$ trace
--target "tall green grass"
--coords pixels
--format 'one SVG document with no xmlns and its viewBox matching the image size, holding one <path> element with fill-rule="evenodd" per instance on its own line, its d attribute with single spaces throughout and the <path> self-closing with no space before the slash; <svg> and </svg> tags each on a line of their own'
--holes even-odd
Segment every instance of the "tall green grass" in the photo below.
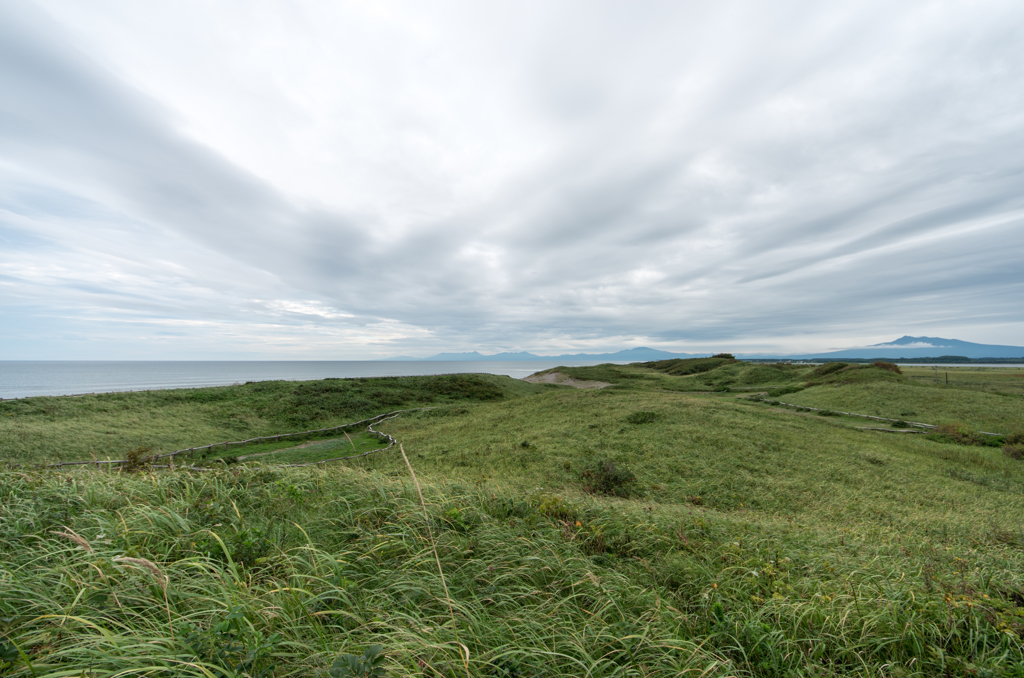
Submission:
<svg viewBox="0 0 1024 678">
<path fill-rule="evenodd" d="M 371 642 L 384 645 L 390 675 L 449 675 L 461 668 L 460 651 L 412 488 L 352 470 L 280 474 L 254 470 L 220 474 L 117 477 L 1 476 L 0 490 L 9 502 L 0 535 L 3 624 L 0 634 L 20 655 L 4 669 L 7 675 L 173 675 L 178 676 L 323 675 L 338 653 L 359 653 Z M 615 675 L 630 667 L 654 675 L 676 675 L 685 670 L 724 672 L 733 662 L 686 636 L 683 622 L 653 590 L 614 570 L 595 565 L 534 502 L 450 489 L 428 493 L 439 553 L 449 579 L 459 637 L 468 650 L 471 675 Z"/>
<path fill-rule="evenodd" d="M 71 433 L 115 427 L 129 431 L 176 426 L 192 416 L 194 443 L 232 416 L 259 416 L 268 433 L 306 416 L 319 423 L 357 418 L 361 407 L 393 408 L 392 397 L 436 406 L 391 420 L 380 427 L 401 441 L 425 489 L 426 518 L 401 457 L 389 451 L 325 468 L 273 469 L 273 462 L 319 459 L 373 447 L 372 437 L 312 441 L 300 448 L 276 449 L 273 444 L 237 450 L 275 452 L 207 472 L 0 471 L 0 675 L 51 678 L 74 676 L 325 677 L 336 657 L 381 645 L 388 676 L 465 676 L 484 678 L 547 676 L 1024 676 L 1024 463 L 993 449 L 854 430 L 842 422 L 725 397 L 673 392 L 673 384 L 703 378 L 804 384 L 810 370 L 729 364 L 698 375 L 674 376 L 643 367 L 579 368 L 575 376 L 612 382 L 614 387 L 588 392 L 498 379 L 348 383 L 280 384 L 261 392 L 249 385 L 202 393 L 19 402 L 3 440 L 17 440 L 18 425 L 34 425 L 39 437 L 19 453 L 32 458 L 69 454 L 54 451 Z M 933 408 L 967 408 L 975 395 L 1010 404 L 1013 398 L 879 381 L 816 386 L 785 397 L 854 397 L 844 409 L 869 413 L 878 392 L 897 401 L 937 392 Z M 434 558 L 435 547 L 447 581 L 452 612 Z"/>
<path fill-rule="evenodd" d="M 1021 554 L 1017 547 L 929 537 L 891 529 L 830 531 L 775 518 L 626 502 L 435 485 L 426 487 L 428 510 L 472 676 L 774 675 L 972 675 L 1021 671 Z M 9 675 L 322 676 L 339 653 L 359 654 L 372 643 L 384 646 L 389 675 L 462 675 L 462 656 L 413 489 L 408 483 L 372 472 L 341 468 L 287 472 L 247 469 L 201 475 L 1 474 L 0 491 L 6 503 L 0 529 L 1 641 L 19 654 L 2 669 Z"/>
</svg>

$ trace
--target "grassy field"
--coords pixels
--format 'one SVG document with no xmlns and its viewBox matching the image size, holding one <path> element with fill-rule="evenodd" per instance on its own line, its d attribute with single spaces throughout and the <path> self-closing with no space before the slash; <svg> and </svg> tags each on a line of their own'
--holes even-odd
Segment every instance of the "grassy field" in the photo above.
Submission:
<svg viewBox="0 0 1024 678">
<path fill-rule="evenodd" d="M 430 406 L 455 402 L 478 402 L 540 392 L 550 387 L 489 375 L 450 375 L 420 378 L 336 379 L 300 383 L 281 381 L 250 383 L 241 386 L 100 394 L 72 397 L 43 397 L 0 401 L 0 453 L 5 460 L 26 462 L 124 458 L 128 451 L 142 446 L 157 454 L 218 442 L 335 426 L 402 408 Z"/>
<path fill-rule="evenodd" d="M 1001 433 L 1019 429 L 1024 423 L 1024 397 L 970 390 L 891 382 L 876 382 L 836 388 L 828 386 L 813 387 L 790 395 L 780 396 L 785 402 L 814 407 L 856 412 L 890 418 L 911 420 L 934 424 L 961 422 L 977 429 Z"/>
<path fill-rule="evenodd" d="M 1020 395 L 1024 395 L 1024 368 L 988 367 L 981 368 L 968 365 L 944 365 L 937 368 L 918 366 L 906 366 L 902 368 L 904 375 L 912 382 L 930 385 L 947 385 L 954 388 L 979 390 Z"/>
<path fill-rule="evenodd" d="M 425 492 L 426 518 L 402 455 L 394 450 L 320 468 L 275 467 L 373 450 L 378 440 L 364 433 L 232 449 L 202 461 L 214 471 L 47 471 L 24 467 L 0 471 L 0 674 L 22 676 L 323 676 L 338 658 L 380 645 L 387 675 L 522 678 L 534 676 L 1024 676 L 1024 463 L 992 448 L 855 429 L 861 421 L 784 409 L 747 399 L 755 390 L 794 389 L 780 399 L 871 414 L 877 411 L 939 423 L 948 416 L 974 427 L 1021 423 L 1024 398 L 929 384 L 873 366 L 850 369 L 749 365 L 728 361 L 687 374 L 693 365 L 645 365 L 563 369 L 577 378 L 612 383 L 606 389 L 585 391 L 484 376 L 252 384 L 226 388 L 0 402 L 0 449 L 6 461 L 21 462 L 119 455 L 142 444 L 156 451 L 341 423 L 406 407 L 418 407 L 378 427 L 400 440 Z"/>
</svg>

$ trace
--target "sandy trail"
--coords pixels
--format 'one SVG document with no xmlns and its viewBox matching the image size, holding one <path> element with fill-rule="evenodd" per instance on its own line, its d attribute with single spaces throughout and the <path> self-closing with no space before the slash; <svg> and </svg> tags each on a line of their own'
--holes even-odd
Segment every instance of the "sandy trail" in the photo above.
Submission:
<svg viewBox="0 0 1024 678">
<path fill-rule="evenodd" d="M 537 373 L 524 378 L 523 380 L 532 383 L 547 383 L 570 386 L 581 389 L 599 389 L 612 385 L 607 382 L 582 380 L 576 379 L 564 373 L 555 371 L 556 372 Z"/>
</svg>

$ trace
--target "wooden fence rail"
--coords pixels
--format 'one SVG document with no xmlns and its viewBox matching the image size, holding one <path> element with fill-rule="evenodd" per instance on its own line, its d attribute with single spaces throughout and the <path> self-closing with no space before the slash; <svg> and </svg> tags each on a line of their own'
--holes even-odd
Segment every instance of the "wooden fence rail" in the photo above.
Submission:
<svg viewBox="0 0 1024 678">
<path fill-rule="evenodd" d="M 846 412 L 835 410 L 824 409 L 792 404 L 765 398 L 750 398 L 753 400 L 759 400 L 766 403 L 775 404 L 806 410 L 815 411 L 825 411 L 834 412 L 840 415 L 865 418 L 880 421 L 896 422 L 903 421 L 910 426 L 928 429 L 936 429 L 937 425 L 881 417 L 863 414 Z M 977 432 L 981 434 L 993 436 L 1000 436 L 1005 434 L 980 431 Z M 876 429 L 865 429 L 868 430 L 878 430 Z"/>
</svg>

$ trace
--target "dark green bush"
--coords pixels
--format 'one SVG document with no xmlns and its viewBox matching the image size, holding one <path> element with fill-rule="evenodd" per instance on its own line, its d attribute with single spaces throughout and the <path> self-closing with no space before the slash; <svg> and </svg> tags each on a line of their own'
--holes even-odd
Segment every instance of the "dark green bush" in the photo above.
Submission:
<svg viewBox="0 0 1024 678">
<path fill-rule="evenodd" d="M 484 377 L 470 374 L 460 374 L 425 377 L 395 377 L 348 379 L 328 379 L 294 385 L 283 399 L 266 403 L 263 416 L 286 420 L 287 425 L 298 427 L 341 416 L 356 417 L 382 413 L 391 410 L 434 403 L 475 402 L 500 400 L 504 395 L 502 389 Z"/>
<path fill-rule="evenodd" d="M 768 396 L 775 398 L 781 396 L 798 392 L 804 390 L 805 387 L 798 385 L 795 385 L 774 389 L 768 391 Z"/>
<path fill-rule="evenodd" d="M 614 462 L 607 460 L 598 460 L 583 471 L 581 477 L 585 491 L 595 494 L 623 497 L 628 497 L 635 493 L 636 477 L 629 469 L 623 466 L 617 466 Z"/>
<path fill-rule="evenodd" d="M 499 400 L 504 396 L 503 391 L 496 385 L 476 375 L 442 375 L 425 380 L 422 385 L 423 389 L 431 393 L 447 396 L 451 398 L 470 400 L 488 401 Z"/>
<path fill-rule="evenodd" d="M 962 424 L 957 422 L 940 425 L 935 430 L 936 435 L 945 437 L 951 442 L 964 445 L 982 445 L 979 434 L 978 434 Z"/>
<path fill-rule="evenodd" d="M 1019 460 L 1024 459 L 1024 432 L 1018 431 L 1007 434 L 1003 439 L 1003 451 L 1008 457 Z"/>
<path fill-rule="evenodd" d="M 121 464 L 120 469 L 124 472 L 136 472 L 146 470 L 152 462 L 152 448 L 145 446 L 140 446 L 131 450 L 127 453 L 125 463 Z"/>
<path fill-rule="evenodd" d="M 378 644 L 373 644 L 362 655 L 342 654 L 335 660 L 328 672 L 331 678 L 381 678 L 386 675 L 385 669 L 382 665 L 385 660 L 382 646 Z"/>
<path fill-rule="evenodd" d="M 651 411 L 638 411 L 631 414 L 626 417 L 626 422 L 630 424 L 637 425 L 652 423 L 658 420 L 658 413 Z"/>
<path fill-rule="evenodd" d="M 815 369 L 812 374 L 819 377 L 828 375 L 849 366 L 847 363 L 841 362 L 831 362 L 820 366 Z"/>
<path fill-rule="evenodd" d="M 1024 459 L 1024 444 L 1007 444 L 1003 446 L 1003 451 L 1008 457 L 1019 460 Z"/>
<path fill-rule="evenodd" d="M 986 435 L 973 430 L 959 423 L 951 423 L 937 426 L 926 438 L 938 442 L 966 445 L 996 447 L 1003 447 L 1009 437 Z M 1015 443 L 1009 443 L 1010 447 Z"/>
<path fill-rule="evenodd" d="M 875 367 L 886 370 L 892 372 L 896 374 L 902 374 L 902 371 L 900 367 L 894 363 L 881 361 L 875 361 L 873 364 Z"/>
<path fill-rule="evenodd" d="M 734 359 L 728 358 L 714 357 L 712 358 L 674 359 L 644 363 L 644 366 L 658 370 L 674 376 L 684 376 L 708 372 L 723 365 L 739 362 Z"/>
</svg>

